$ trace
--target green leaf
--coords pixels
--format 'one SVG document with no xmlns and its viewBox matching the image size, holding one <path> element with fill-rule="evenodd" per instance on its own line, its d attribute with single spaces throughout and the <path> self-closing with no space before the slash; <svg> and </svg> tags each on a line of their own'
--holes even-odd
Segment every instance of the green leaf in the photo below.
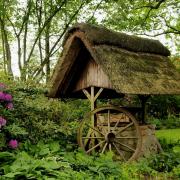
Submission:
<svg viewBox="0 0 180 180">
<path fill-rule="evenodd" d="M 21 172 L 11 172 L 13 173 L 9 173 L 5 175 L 3 175 L 3 177 L 10 178 L 14 178 L 18 175 L 23 175 L 25 173 Z"/>
</svg>

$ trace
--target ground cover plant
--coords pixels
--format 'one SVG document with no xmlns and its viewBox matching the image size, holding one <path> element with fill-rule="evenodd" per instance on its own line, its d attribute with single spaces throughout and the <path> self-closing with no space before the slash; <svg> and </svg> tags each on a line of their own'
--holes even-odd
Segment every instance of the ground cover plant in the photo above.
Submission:
<svg viewBox="0 0 180 180">
<path fill-rule="evenodd" d="M 157 137 L 162 139 L 163 138 L 164 138 L 168 141 L 174 141 L 172 142 L 180 141 L 180 129 L 164 129 L 162 130 L 158 130 L 156 131 L 156 135 Z"/>
<path fill-rule="evenodd" d="M 60 100 L 52 100 L 45 96 L 46 87 L 31 82 L 24 84 L 21 82 L 12 82 L 5 79 L 2 83 L 6 85 L 6 93 L 11 94 L 12 98 L 13 108 L 8 110 L 5 104 L 1 102 L 0 115 L 7 121 L 1 120 L 1 127 L 0 136 L 4 138 L 3 142 L 1 139 L 0 160 L 0 176 L 2 180 L 11 179 L 111 179 L 121 179 L 125 180 L 134 179 L 155 178 L 164 179 L 180 177 L 180 167 L 179 152 L 177 148 L 179 145 L 175 138 L 173 142 L 167 140 L 163 140 L 163 137 L 167 139 L 167 132 L 164 136 L 162 131 L 157 132 L 157 135 L 160 139 L 164 152 L 160 154 L 152 156 L 148 158 L 143 158 L 136 162 L 130 164 L 128 163 L 121 163 L 113 161 L 113 154 L 109 153 L 101 156 L 88 156 L 78 149 L 76 141 L 76 131 L 80 120 L 85 113 L 89 111 L 89 105 L 87 101 L 75 101 L 69 100 L 65 102 Z M 178 129 L 173 132 L 176 132 L 178 137 Z M 11 145 L 11 140 L 13 140 Z"/>
</svg>

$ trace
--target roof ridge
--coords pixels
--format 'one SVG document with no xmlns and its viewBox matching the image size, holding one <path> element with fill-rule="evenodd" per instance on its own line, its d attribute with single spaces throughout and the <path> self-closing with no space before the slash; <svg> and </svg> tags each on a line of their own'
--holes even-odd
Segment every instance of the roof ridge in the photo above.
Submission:
<svg viewBox="0 0 180 180">
<path fill-rule="evenodd" d="M 110 30 L 102 26 L 100 26 L 84 23 L 78 23 L 69 28 L 65 35 L 64 39 L 63 44 L 64 45 L 69 37 L 73 34 L 79 31 L 83 32 L 89 41 L 95 45 L 99 45 L 103 44 L 115 46 L 135 52 L 141 52 L 159 54 L 164 56 L 168 56 L 170 55 L 170 51 L 161 43 L 157 40 L 150 39 L 136 36 L 134 35 L 129 35 L 125 33 L 120 32 L 116 32 L 112 30 Z"/>
</svg>

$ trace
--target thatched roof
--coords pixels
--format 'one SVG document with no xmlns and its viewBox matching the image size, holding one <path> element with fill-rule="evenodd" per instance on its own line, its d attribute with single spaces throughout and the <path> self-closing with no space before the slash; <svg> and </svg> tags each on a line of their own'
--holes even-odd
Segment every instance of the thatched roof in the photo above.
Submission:
<svg viewBox="0 0 180 180">
<path fill-rule="evenodd" d="M 52 87 L 49 93 L 49 97 L 60 97 L 62 90 L 65 95 L 66 93 L 64 83 L 68 77 L 79 53 L 81 50 L 83 44 L 96 63 L 100 65 L 103 70 L 107 75 L 112 84 L 114 90 L 121 94 L 180 94 L 180 76 L 167 56 L 171 54 L 168 49 L 162 45 L 159 41 L 132 36 L 122 33 L 114 32 L 104 28 L 87 24 L 79 24 L 74 26 L 66 33 L 64 41 L 64 49 L 62 55 L 57 64 L 52 79 Z"/>
<path fill-rule="evenodd" d="M 137 52 L 145 52 L 149 53 L 160 54 L 165 56 L 169 56 L 170 55 L 170 51 L 165 47 L 157 40 L 155 40 L 144 38 L 139 37 L 132 35 L 128 35 L 124 33 L 116 32 L 113 31 L 105 28 L 101 26 L 97 26 L 83 23 L 79 24 L 77 24 L 70 28 L 66 34 L 64 40 L 63 44 L 65 44 L 68 38 L 74 33 L 78 31 L 80 31 L 84 33 L 84 34 L 91 43 L 95 45 L 100 45 L 104 44 L 112 46 L 116 46 L 120 48 L 126 49 L 130 51 Z"/>
</svg>

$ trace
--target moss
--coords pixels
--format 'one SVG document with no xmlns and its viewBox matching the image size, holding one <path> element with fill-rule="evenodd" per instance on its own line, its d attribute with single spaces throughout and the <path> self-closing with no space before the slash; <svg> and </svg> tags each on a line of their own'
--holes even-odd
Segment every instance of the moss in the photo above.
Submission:
<svg viewBox="0 0 180 180">
<path fill-rule="evenodd" d="M 159 42 L 159 41 L 130 35 L 124 34 L 126 33 L 115 32 L 111 30 L 104 28 L 106 27 L 91 25 L 92 24 L 79 23 L 81 24 L 76 24 L 69 29 L 65 36 L 63 45 L 64 44 L 71 34 L 76 33 L 74 32 L 79 31 L 84 32 L 85 35 L 88 39 L 90 41 L 96 45 L 104 44 L 109 45 L 111 45 L 126 49 L 131 51 L 138 52 L 146 52 L 164 55 L 164 56 L 168 56 L 170 55 L 170 51 Z"/>
</svg>

